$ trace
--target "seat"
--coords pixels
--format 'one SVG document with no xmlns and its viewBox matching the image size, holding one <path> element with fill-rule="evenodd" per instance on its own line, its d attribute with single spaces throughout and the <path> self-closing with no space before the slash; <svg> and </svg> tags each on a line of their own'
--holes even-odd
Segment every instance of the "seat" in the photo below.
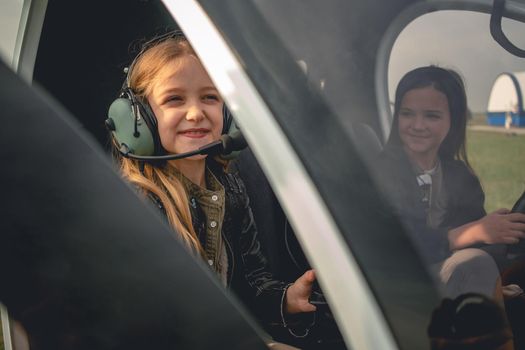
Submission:
<svg viewBox="0 0 525 350">
<path fill-rule="evenodd" d="M 383 144 L 372 127 L 367 124 L 359 122 L 360 123 L 354 123 L 350 131 L 350 135 L 358 152 L 361 156 L 364 161 L 368 164 L 374 161 L 381 152 L 383 148 Z"/>
</svg>

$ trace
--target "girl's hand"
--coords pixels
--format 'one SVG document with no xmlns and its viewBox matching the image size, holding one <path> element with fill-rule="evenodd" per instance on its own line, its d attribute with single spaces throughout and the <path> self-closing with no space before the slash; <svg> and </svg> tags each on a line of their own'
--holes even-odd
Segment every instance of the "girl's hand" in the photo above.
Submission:
<svg viewBox="0 0 525 350">
<path fill-rule="evenodd" d="M 287 290 L 286 295 L 286 299 L 285 312 L 290 314 L 294 314 L 302 312 L 312 312 L 316 310 L 315 306 L 309 303 L 309 298 L 311 294 L 312 290 L 312 286 L 315 280 L 315 275 L 314 270 L 308 270 L 291 285 Z"/>
<path fill-rule="evenodd" d="M 449 231 L 449 239 L 451 249 L 460 249 L 478 243 L 494 244 L 499 243 L 510 244 L 514 244 L 518 242 L 520 238 L 525 238 L 525 214 L 519 213 L 510 213 L 508 209 L 499 209 L 478 220 Z"/>
<path fill-rule="evenodd" d="M 525 214 L 519 213 L 511 213 L 506 209 L 500 209 L 492 213 L 491 213 L 479 220 L 480 224 L 480 231 L 479 233 L 481 241 L 488 244 L 501 243 L 511 244 L 518 243 L 520 238 L 525 238 Z"/>
</svg>

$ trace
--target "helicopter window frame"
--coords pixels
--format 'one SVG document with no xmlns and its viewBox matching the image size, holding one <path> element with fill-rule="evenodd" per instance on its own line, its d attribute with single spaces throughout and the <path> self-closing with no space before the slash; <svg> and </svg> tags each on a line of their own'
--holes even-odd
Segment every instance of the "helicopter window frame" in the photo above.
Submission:
<svg viewBox="0 0 525 350">
<path fill-rule="evenodd" d="M 10 57 L 6 57 L 10 60 L 7 64 L 12 69 L 23 79 L 29 83 L 33 81 L 33 73 L 35 64 L 41 35 L 47 8 L 48 0 L 32 1 L 34 0 L 23 0 L 16 35 L 13 51 L 9 53 Z"/>
<path fill-rule="evenodd" d="M 21 25 L 24 21 L 24 4 L 22 0 L 6 0 L 0 7 L 2 9 L 0 17 L 2 18 L 3 30 L 0 41 L 0 58 L 7 64 L 11 66 L 16 52 Z"/>
</svg>

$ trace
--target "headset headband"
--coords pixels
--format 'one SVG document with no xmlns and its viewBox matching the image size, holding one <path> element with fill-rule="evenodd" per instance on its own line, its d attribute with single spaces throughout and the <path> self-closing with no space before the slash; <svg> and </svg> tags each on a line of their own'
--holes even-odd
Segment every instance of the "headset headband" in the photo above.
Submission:
<svg viewBox="0 0 525 350">
<path fill-rule="evenodd" d="M 145 42 L 141 45 L 140 50 L 133 60 L 128 66 L 124 68 L 124 72 L 126 75 L 123 86 L 122 90 L 125 90 L 126 88 L 130 88 L 129 83 L 129 79 L 132 72 L 139 58 L 147 51 L 151 48 L 160 43 L 168 39 L 175 38 L 181 40 L 187 40 L 185 36 L 182 31 L 178 30 L 174 30 L 169 32 L 159 35 Z"/>
</svg>

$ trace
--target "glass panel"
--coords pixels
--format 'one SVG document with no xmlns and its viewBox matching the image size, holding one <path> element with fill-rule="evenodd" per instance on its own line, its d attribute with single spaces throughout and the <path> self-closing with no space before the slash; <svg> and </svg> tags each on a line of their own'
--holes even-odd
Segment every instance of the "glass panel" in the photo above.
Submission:
<svg viewBox="0 0 525 350">
<path fill-rule="evenodd" d="M 2 29 L 0 32 L 0 57 L 6 62 L 10 64 L 13 58 L 13 57 L 18 30 L 22 12 L 23 0 L 4 0 L 0 5 L 0 23 L 2 23 Z"/>
<path fill-rule="evenodd" d="M 402 348 L 420 348 L 428 344 L 426 329 L 433 308 L 437 303 L 437 293 L 419 257 L 396 219 L 385 207 L 385 201 L 375 186 L 367 169 L 382 147 L 379 135 L 379 125 L 374 86 L 375 54 L 381 38 L 389 23 L 407 5 L 401 1 L 378 2 L 320 1 L 290 1 L 274 1 L 232 2 L 231 6 L 217 5 L 212 1 L 200 1 L 235 49 L 253 83 L 260 92 L 300 158 L 334 218 L 342 235 L 367 279 L 366 297 L 377 298 Z M 293 197 L 282 206 L 293 206 Z M 339 311 L 352 314 L 350 309 Z M 342 276 L 341 283 L 349 282 Z"/>
<path fill-rule="evenodd" d="M 427 196 L 428 208 L 427 221 L 437 219 L 432 213 L 445 212 L 438 227 L 456 228 L 448 232 L 449 244 L 458 250 L 440 268 L 440 279 L 449 283 L 444 293 L 456 302 L 468 292 L 482 293 L 503 304 L 513 332 L 516 349 L 525 346 L 525 333 L 518 325 L 523 323 L 523 314 L 520 308 L 525 285 L 523 259 L 525 247 L 506 226 L 521 219 L 506 215 L 525 189 L 525 114 L 523 108 L 523 90 L 525 79 L 525 61 L 510 54 L 496 43 L 489 32 L 490 15 L 465 11 L 437 11 L 418 17 L 401 32 L 392 49 L 388 73 L 389 96 L 394 116 L 391 135 L 398 135 L 390 144 L 401 144 L 412 163 L 414 172 L 423 192 L 441 196 L 436 201 Z M 426 137 L 437 137 L 439 118 L 449 124 L 445 139 L 437 143 L 437 161 L 424 167 L 424 162 L 431 159 L 421 153 L 432 143 L 422 139 Z M 523 34 L 525 23 L 504 18 L 503 29 L 515 46 L 522 48 L 525 44 Z M 466 120 L 466 157 L 456 152 L 455 162 L 445 147 L 454 151 L 450 136 L 456 130 L 457 139 L 462 139 L 459 120 Z M 460 110 L 460 91 L 451 75 L 437 73 L 440 67 L 458 73 L 465 86 L 467 109 L 464 118 Z M 461 281 L 463 292 L 452 292 L 449 287 L 456 282 L 454 278 L 460 269 L 471 270 L 472 279 Z M 461 326 L 450 321 L 434 324 L 434 336 L 445 338 L 445 327 Z M 480 319 L 473 318 L 468 321 L 473 331 L 488 326 Z M 468 251 L 486 262 L 468 260 L 460 256 Z M 444 111 L 441 117 L 430 114 L 433 109 L 438 111 Z M 501 323 L 490 327 L 510 330 Z M 413 70 L 430 65 L 438 67 L 425 70 Z M 445 267 L 455 258 L 453 269 Z M 427 176 L 430 181 L 423 184 L 423 176 Z M 517 237 L 523 234 L 523 229 L 518 229 Z M 476 282 L 475 272 L 481 273 Z"/>
<path fill-rule="evenodd" d="M 392 23 L 407 13 L 410 1 L 372 1 L 366 2 L 344 1 L 254 1 L 232 7 L 215 5 L 212 1 L 202 0 L 204 6 L 238 52 L 250 76 L 289 138 L 331 211 L 381 305 L 402 348 L 418 348 L 429 344 L 428 325 L 437 319 L 430 319 L 442 296 L 451 296 L 449 286 L 441 284 L 444 263 L 457 249 L 484 242 L 478 237 L 460 246 L 452 235 L 459 234 L 456 228 L 484 217 L 483 203 L 477 202 L 476 212 L 468 213 L 452 210 L 460 204 L 468 206 L 473 200 L 462 192 L 482 199 L 485 179 L 482 188 L 464 165 L 453 163 L 460 173 L 472 182 L 466 185 L 449 175 L 449 165 L 443 165 L 433 186 L 421 187 L 415 174 L 416 159 L 407 159 L 410 151 L 398 146 L 399 155 L 404 160 L 381 172 L 367 172 L 381 163 L 385 153 L 375 153 L 367 133 L 357 127 L 363 124 L 380 134 L 375 79 L 377 55 Z M 501 72 L 491 73 L 493 67 L 508 64 L 505 69 L 521 69 L 510 62 L 518 63 L 490 38 L 488 15 L 482 15 L 484 24 L 471 18 L 477 14 L 463 10 L 455 20 L 452 15 L 424 23 L 425 31 L 414 29 L 415 34 L 432 33 L 418 41 L 413 37 L 406 39 L 407 49 L 395 57 L 407 67 L 399 68 L 399 75 L 392 84 L 397 84 L 401 75 L 417 65 L 442 64 L 457 70 L 466 80 L 471 120 L 485 120 L 490 86 Z M 496 295 L 501 306 L 503 298 L 497 287 L 498 268 L 488 254 L 484 253 L 480 259 L 488 264 L 480 269 L 483 283 L 489 281 L 482 304 L 492 306 Z M 392 194 L 385 189 L 378 194 L 368 181 L 371 174 L 377 181 L 376 185 L 398 181 L 407 181 L 393 188 L 407 203 L 399 208 L 399 202 L 389 201 L 388 209 L 381 207 Z M 513 153 L 521 147 L 512 142 L 509 163 L 517 169 L 513 181 L 523 181 L 523 156 Z M 480 78 L 489 79 L 489 88 L 484 99 L 471 94 L 482 85 Z M 445 125 L 432 149 L 434 154 L 450 129 Z M 456 1 L 458 8 L 481 10 L 482 6 L 469 5 L 467 1 Z M 473 168 L 480 173 L 477 157 L 481 151 L 469 154 Z M 403 230 L 388 220 L 392 214 L 402 221 Z M 434 278 L 435 284 L 429 291 L 429 282 L 418 267 Z M 504 30 L 512 38 L 513 24 L 505 21 Z M 460 286 L 466 288 L 456 295 L 465 295 L 474 284 L 470 283 Z M 424 60 L 412 61 L 416 53 L 428 54 Z M 473 149 L 470 127 L 467 148 Z M 437 192 L 436 183 L 446 190 Z M 469 324 L 483 326 L 474 319 Z M 495 55 L 491 50 L 498 50 L 503 56 Z M 417 248 L 419 255 L 414 254 L 410 247 Z M 514 196 L 518 198 L 522 190 L 516 190 Z M 490 247 L 506 249 L 504 244 Z M 463 249 L 458 256 L 472 251 Z M 441 36 L 446 39 L 438 42 L 436 36 Z M 456 215 L 456 221 L 445 221 Z M 448 326 L 432 323 L 433 327 Z M 484 41 L 488 46 L 478 47 Z"/>
<path fill-rule="evenodd" d="M 401 77 L 408 71 L 420 66 L 431 64 L 456 70 L 462 77 L 465 83 L 470 116 L 467 143 L 468 155 L 474 169 L 480 178 L 486 196 L 485 207 L 488 212 L 504 207 L 510 209 L 524 189 L 525 167 L 525 140 L 521 137 L 524 129 L 519 129 L 525 122 L 519 115 L 517 89 L 512 81 L 514 77 L 521 80 L 521 72 L 525 72 L 525 60 L 512 55 L 499 46 L 492 38 L 488 30 L 489 15 L 479 13 L 460 11 L 440 11 L 421 16 L 408 25 L 398 37 L 392 50 L 389 65 L 389 97 L 392 105 L 394 100 L 395 89 Z M 525 39 L 522 34 L 525 24 L 513 20 L 503 19 L 503 30 L 516 46 L 521 47 L 525 46 Z M 490 100 L 502 99 L 501 106 L 495 106 L 496 110 L 490 110 Z M 511 116 L 512 122 L 509 130 L 505 130 L 505 112 Z"/>
</svg>

